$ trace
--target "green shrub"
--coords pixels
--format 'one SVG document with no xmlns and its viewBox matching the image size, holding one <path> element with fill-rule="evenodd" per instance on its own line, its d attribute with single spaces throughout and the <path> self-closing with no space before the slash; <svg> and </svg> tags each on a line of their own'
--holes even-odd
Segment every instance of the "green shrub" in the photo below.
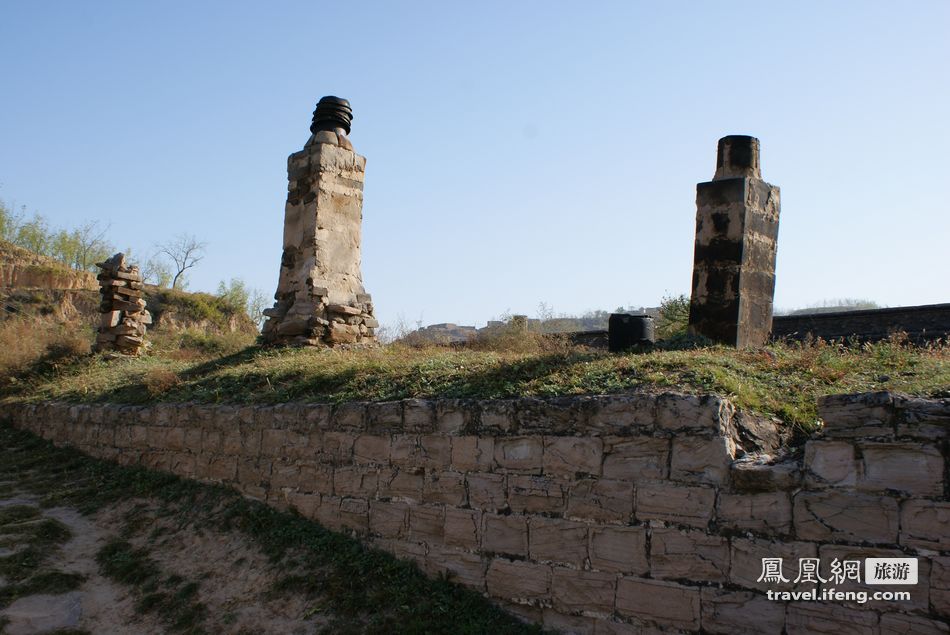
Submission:
<svg viewBox="0 0 950 635">
<path fill-rule="evenodd" d="M 656 322 L 656 337 L 661 340 L 670 339 L 681 339 L 687 334 L 688 330 L 690 300 L 688 296 L 681 294 L 677 296 L 663 296 L 660 307 L 660 314 Z"/>
</svg>

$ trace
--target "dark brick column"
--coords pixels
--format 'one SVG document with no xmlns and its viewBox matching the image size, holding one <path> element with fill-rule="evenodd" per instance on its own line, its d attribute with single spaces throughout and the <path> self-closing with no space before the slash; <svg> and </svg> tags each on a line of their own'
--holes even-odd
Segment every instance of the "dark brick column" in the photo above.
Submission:
<svg viewBox="0 0 950 635">
<path fill-rule="evenodd" d="M 775 275 L 776 246 L 780 209 L 779 188 L 762 181 L 759 160 L 759 140 L 753 137 L 733 135 L 719 139 L 717 166 L 713 181 L 697 184 L 697 218 L 689 325 L 691 333 L 702 335 L 718 342 L 741 348 L 765 345 L 771 330 Z"/>
</svg>

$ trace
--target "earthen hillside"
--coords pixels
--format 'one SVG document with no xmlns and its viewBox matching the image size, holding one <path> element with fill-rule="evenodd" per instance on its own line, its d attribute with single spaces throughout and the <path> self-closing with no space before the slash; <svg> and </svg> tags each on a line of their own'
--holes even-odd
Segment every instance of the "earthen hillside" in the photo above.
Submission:
<svg viewBox="0 0 950 635">
<path fill-rule="evenodd" d="M 4 241 L 0 241 L 0 288 L 31 288 L 77 290 L 95 290 L 97 287 L 94 274 L 77 271 L 53 259 Z"/>
<path fill-rule="evenodd" d="M 0 300 L 4 308 L 0 319 L 18 315 L 30 318 L 49 318 L 61 322 L 98 323 L 98 286 L 95 274 L 75 270 L 56 260 L 4 241 L 0 241 Z M 154 318 L 154 330 L 196 330 L 208 333 L 256 333 L 256 326 L 244 311 L 237 311 L 212 294 L 187 292 L 162 288 L 154 285 L 145 285 L 145 299 Z"/>
</svg>

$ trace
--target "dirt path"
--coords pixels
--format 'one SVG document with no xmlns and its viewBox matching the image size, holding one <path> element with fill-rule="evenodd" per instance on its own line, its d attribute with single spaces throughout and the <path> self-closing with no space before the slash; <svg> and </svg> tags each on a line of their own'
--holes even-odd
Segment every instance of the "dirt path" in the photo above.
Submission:
<svg viewBox="0 0 950 635">
<path fill-rule="evenodd" d="M 0 612 L 0 623 L 6 618 L 3 633 L 7 635 L 23 635 L 59 629 L 70 629 L 95 633 L 121 633 L 129 635 L 146 635 L 164 630 L 152 618 L 135 615 L 134 602 L 127 589 L 110 581 L 99 574 L 95 558 L 97 551 L 114 535 L 115 527 L 104 526 L 84 517 L 75 509 L 60 507 L 42 509 L 34 496 L 19 495 L 0 500 L 0 509 L 14 507 L 32 507 L 38 511 L 40 518 L 49 518 L 60 522 L 70 530 L 71 536 L 64 544 L 47 546 L 51 552 L 47 564 L 62 572 L 79 574 L 84 580 L 77 589 L 60 594 L 35 593 L 18 598 Z M 23 546 L 14 544 L 8 553 L 15 553 Z"/>
<path fill-rule="evenodd" d="M 143 635 L 168 632 L 249 633 L 299 634 L 316 632 L 327 616 L 307 617 L 310 607 L 303 597 L 294 593 L 268 593 L 279 576 L 263 554 L 252 548 L 240 535 L 177 525 L 174 517 L 163 515 L 163 508 L 149 500 L 135 500 L 102 509 L 93 516 L 84 516 L 74 508 L 62 507 L 43 508 L 36 497 L 17 492 L 0 499 L 0 516 L 7 510 L 29 519 L 0 524 L 0 537 L 6 538 L 0 551 L 0 559 L 17 555 L 37 541 L 30 529 L 49 519 L 68 529 L 69 538 L 60 544 L 43 544 L 46 557 L 41 569 L 80 576 L 82 581 L 76 588 L 58 593 L 43 592 L 17 593 L 17 598 L 0 611 L 0 634 L 23 635 L 56 631 L 72 633 Z M 142 608 L 143 590 L 104 577 L 97 556 L 108 544 L 121 539 L 145 554 L 175 589 L 194 584 L 193 605 L 200 608 L 193 623 L 167 623 L 160 614 Z M 0 593 L 14 582 L 0 578 Z"/>
</svg>

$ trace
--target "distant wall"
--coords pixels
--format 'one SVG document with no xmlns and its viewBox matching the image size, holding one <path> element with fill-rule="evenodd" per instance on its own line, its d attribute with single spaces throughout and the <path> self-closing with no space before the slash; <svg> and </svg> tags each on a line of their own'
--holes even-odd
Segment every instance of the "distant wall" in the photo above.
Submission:
<svg viewBox="0 0 950 635">
<path fill-rule="evenodd" d="M 779 462 L 779 432 L 770 421 L 738 413 L 724 398 L 670 394 L 480 401 L 450 400 L 236 407 L 183 404 L 144 406 L 44 404 L 0 406 L 0 415 L 39 435 L 124 464 L 139 464 L 204 481 L 225 483 L 278 508 L 293 507 L 331 529 L 353 533 L 399 557 L 415 560 L 428 574 L 445 573 L 491 597 L 520 616 L 566 632 L 605 634 L 656 632 L 761 633 L 946 633 L 950 612 L 950 503 L 946 494 L 950 400 L 912 399 L 888 393 L 827 397 L 819 404 L 825 432 L 810 439 L 798 457 Z M 867 587 L 860 583 L 833 584 L 840 590 L 910 590 L 910 602 L 772 602 L 766 589 L 810 589 L 816 585 L 794 582 L 800 558 L 819 558 L 825 578 L 833 560 L 918 556 L 920 582 L 915 586 Z M 759 583 L 763 557 L 783 557 L 788 585 Z"/>
<path fill-rule="evenodd" d="M 950 303 L 929 305 L 780 316 L 773 317 L 773 338 L 801 339 L 809 335 L 825 339 L 846 338 L 857 335 L 863 340 L 879 340 L 887 338 L 892 332 L 905 331 L 914 342 L 950 336 Z"/>
</svg>

